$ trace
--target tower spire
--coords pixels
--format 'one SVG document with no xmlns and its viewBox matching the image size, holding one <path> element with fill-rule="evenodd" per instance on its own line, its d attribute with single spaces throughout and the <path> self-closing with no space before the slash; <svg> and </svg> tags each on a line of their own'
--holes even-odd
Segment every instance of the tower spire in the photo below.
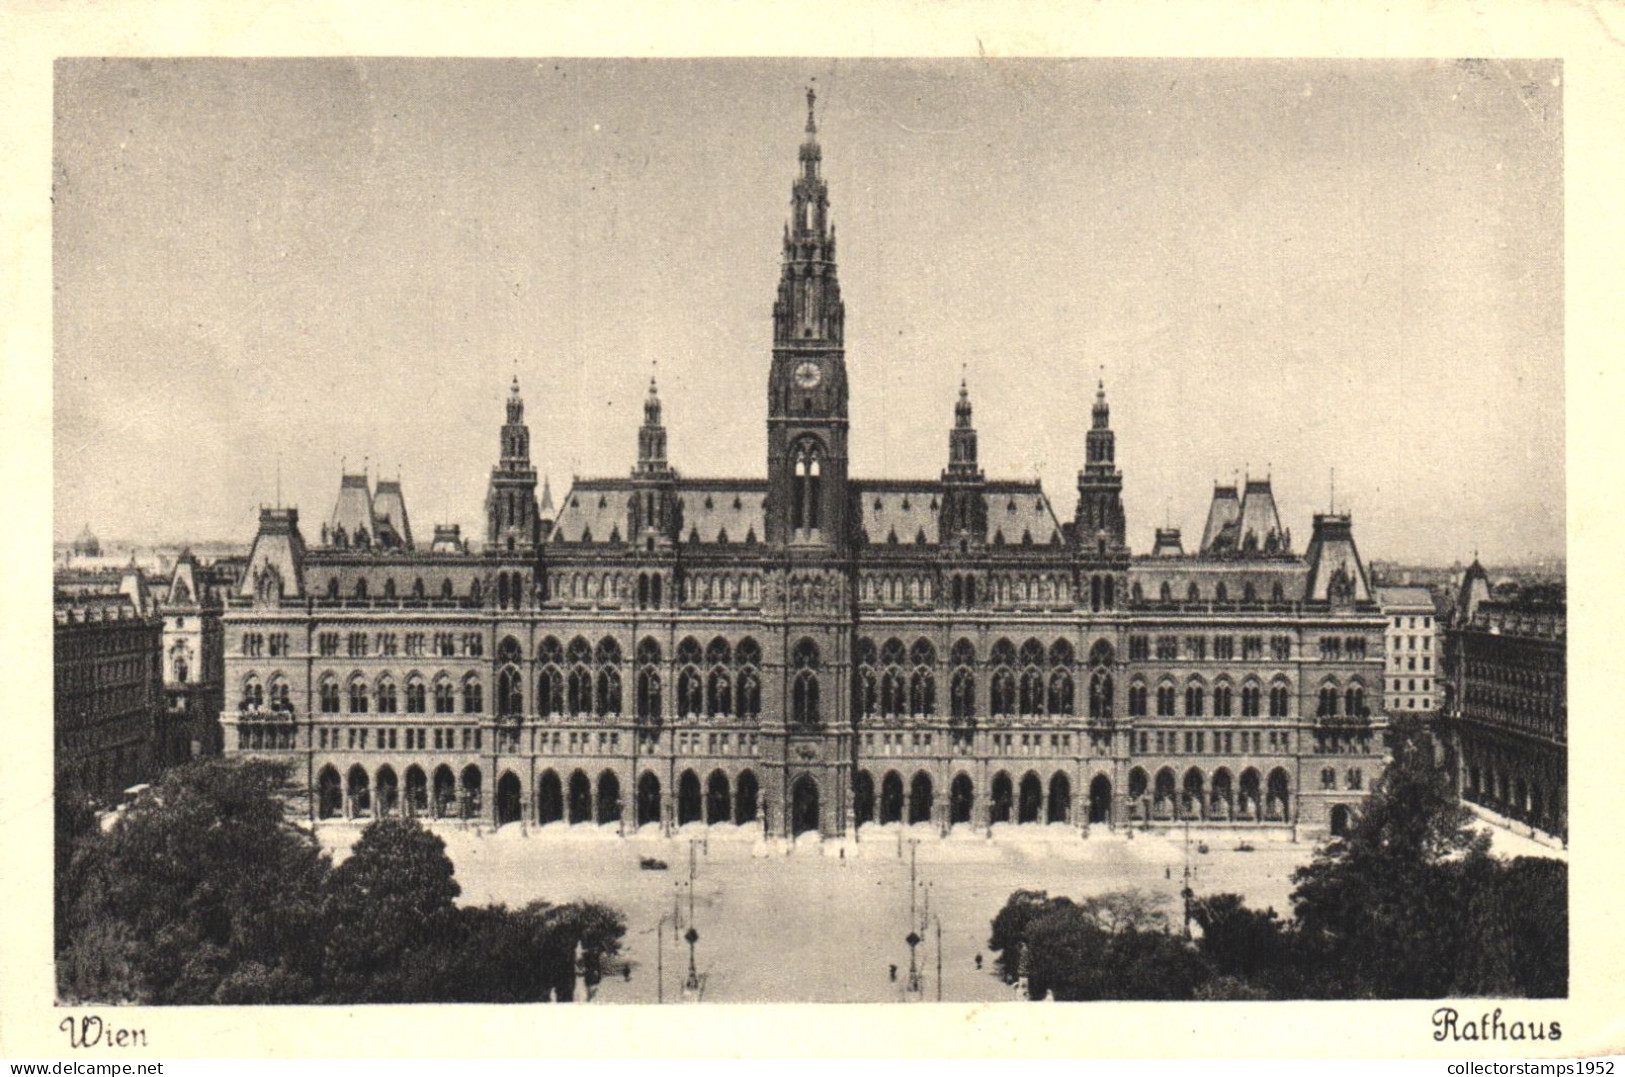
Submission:
<svg viewBox="0 0 1625 1077">
<path fill-rule="evenodd" d="M 639 432 L 638 471 L 643 473 L 664 472 L 668 467 L 666 452 L 666 432 L 662 420 L 662 408 L 655 377 L 652 372 L 644 407 L 644 420 Z"/>
<path fill-rule="evenodd" d="M 505 406 L 505 423 L 501 429 L 499 462 L 492 470 L 487 499 L 488 548 L 492 550 L 522 551 L 533 548 L 536 540 L 538 517 L 535 496 L 537 474 L 529 456 L 529 430 L 524 418 L 524 407 L 517 374 L 514 374 Z"/>
</svg>

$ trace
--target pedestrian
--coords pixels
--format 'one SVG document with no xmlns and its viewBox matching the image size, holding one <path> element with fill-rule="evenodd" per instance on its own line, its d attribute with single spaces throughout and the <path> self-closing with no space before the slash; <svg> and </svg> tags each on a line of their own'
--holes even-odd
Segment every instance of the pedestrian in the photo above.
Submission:
<svg viewBox="0 0 1625 1077">
<path fill-rule="evenodd" d="M 897 965 L 894 963 L 889 966 L 890 981 L 895 983 L 897 979 L 897 973 L 898 969 Z"/>
<path fill-rule="evenodd" d="M 1171 879 L 1171 866 L 1165 866 L 1165 879 Z"/>
<path fill-rule="evenodd" d="M 975 956 L 974 963 L 977 971 L 981 971 L 983 967 L 983 956 L 979 951 Z"/>
<path fill-rule="evenodd" d="M 630 983 L 631 973 L 630 965 L 623 965 L 623 981 Z"/>
</svg>

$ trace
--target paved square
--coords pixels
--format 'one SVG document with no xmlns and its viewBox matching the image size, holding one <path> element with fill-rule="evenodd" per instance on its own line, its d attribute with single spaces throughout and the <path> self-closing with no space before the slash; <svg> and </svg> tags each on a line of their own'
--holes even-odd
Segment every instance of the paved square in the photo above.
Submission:
<svg viewBox="0 0 1625 1077">
<path fill-rule="evenodd" d="M 688 954 L 680 935 L 692 924 L 699 933 L 696 954 L 705 1002 L 883 1002 L 904 1000 L 908 966 L 910 840 L 916 841 L 917 921 L 928 917 L 918 953 L 924 999 L 937 998 L 937 920 L 941 925 L 941 998 L 950 1002 L 1007 1001 L 1012 993 L 996 978 L 987 944 L 992 918 L 1016 888 L 1080 897 L 1133 887 L 1163 897 L 1171 920 L 1178 923 L 1186 844 L 1182 834 L 1099 834 L 1083 840 L 1066 827 L 1003 828 L 993 840 L 958 832 L 946 841 L 924 826 L 911 834 L 894 827 L 866 828 L 859 843 L 766 844 L 755 830 L 694 827 L 669 840 L 647 832 L 624 840 L 610 827 L 506 828 L 493 832 L 435 823 L 453 861 L 465 903 L 598 900 L 620 909 L 628 919 L 623 954 L 631 968 L 631 979 L 606 978 L 597 1000 L 609 1003 L 655 1003 L 661 996 L 660 967 L 663 960 L 665 1002 L 681 1002 Z M 1237 892 L 1251 905 L 1290 915 L 1291 873 L 1314 855 L 1314 844 L 1232 833 L 1193 835 L 1188 848 L 1195 893 Z M 319 830 L 324 845 L 341 853 L 360 828 L 334 825 Z M 1498 853 L 1553 853 L 1495 829 Z M 641 857 L 664 859 L 667 870 L 641 870 Z M 688 884 L 691 845 L 695 868 L 691 922 Z M 1244 839 L 1254 850 L 1237 851 Z"/>
</svg>

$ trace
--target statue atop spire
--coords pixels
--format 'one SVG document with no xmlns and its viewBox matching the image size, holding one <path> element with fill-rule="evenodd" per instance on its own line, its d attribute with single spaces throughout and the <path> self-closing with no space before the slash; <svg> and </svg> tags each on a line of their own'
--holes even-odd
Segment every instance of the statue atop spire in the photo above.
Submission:
<svg viewBox="0 0 1625 1077">
<path fill-rule="evenodd" d="M 817 130 L 815 120 L 814 109 L 816 98 L 816 92 L 810 85 L 807 90 L 808 116 L 806 131 L 809 135 L 815 135 Z"/>
</svg>

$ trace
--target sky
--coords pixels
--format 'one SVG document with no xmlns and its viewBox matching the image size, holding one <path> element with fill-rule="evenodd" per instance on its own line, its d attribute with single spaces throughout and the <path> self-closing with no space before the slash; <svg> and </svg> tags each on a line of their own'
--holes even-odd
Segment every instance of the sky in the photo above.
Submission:
<svg viewBox="0 0 1625 1077">
<path fill-rule="evenodd" d="M 520 377 L 536 463 L 561 499 L 572 478 L 629 473 L 648 379 L 657 370 L 673 464 L 686 476 L 762 476 L 772 307 L 808 84 L 815 86 L 845 304 L 854 477 L 931 478 L 942 472 L 959 378 L 967 378 L 989 478 L 1041 478 L 1063 519 L 1071 515 L 1097 378 L 1107 383 L 1132 548 L 1148 553 L 1154 527 L 1173 524 L 1197 541 L 1214 482 L 1270 475 L 1285 525 L 1306 540 L 1312 512 L 1349 511 L 1366 559 L 1500 562 L 1561 556 L 1564 548 L 1562 67 L 1551 61 L 95 60 L 57 61 L 54 184 L 54 533 L 66 541 L 88 523 L 105 541 L 251 540 L 261 504 L 297 504 L 308 538 L 332 512 L 342 467 L 401 479 L 416 534 L 453 521 L 478 538 L 509 380 Z"/>
</svg>

